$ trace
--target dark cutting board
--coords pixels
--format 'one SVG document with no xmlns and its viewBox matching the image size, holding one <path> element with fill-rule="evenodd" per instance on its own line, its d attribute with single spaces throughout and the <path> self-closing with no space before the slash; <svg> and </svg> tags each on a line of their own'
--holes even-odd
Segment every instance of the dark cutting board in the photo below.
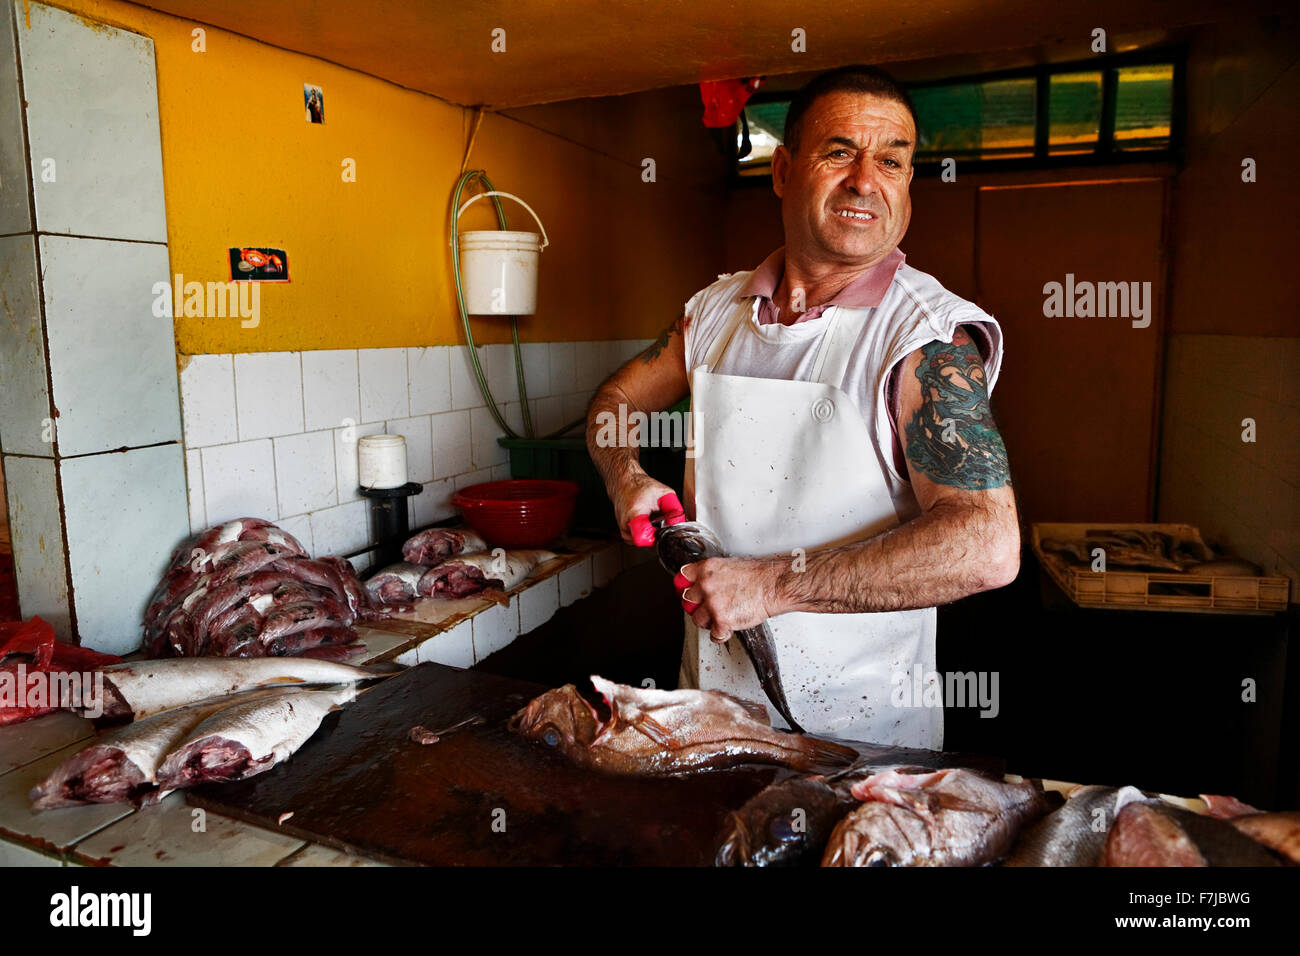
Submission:
<svg viewBox="0 0 1300 956">
<path fill-rule="evenodd" d="M 570 765 L 563 757 L 504 729 L 509 717 L 546 687 L 427 662 L 381 683 L 323 722 L 320 731 L 285 764 L 242 783 L 201 787 L 188 793 L 190 803 L 274 830 L 396 863 L 453 865 L 709 865 L 725 815 L 785 772 L 774 768 L 744 769 L 667 779 L 605 777 Z M 421 745 L 408 739 L 411 727 L 445 728 L 476 714 L 485 722 L 446 735 L 437 744 Z M 294 815 L 280 825 L 276 821 L 289 811 Z"/>
</svg>

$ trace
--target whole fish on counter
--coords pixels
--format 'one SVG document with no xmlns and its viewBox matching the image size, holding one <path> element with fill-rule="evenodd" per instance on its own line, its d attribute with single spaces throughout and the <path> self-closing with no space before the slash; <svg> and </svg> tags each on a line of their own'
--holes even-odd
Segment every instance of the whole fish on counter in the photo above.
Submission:
<svg viewBox="0 0 1300 956">
<path fill-rule="evenodd" d="M 477 594 L 489 588 L 507 591 L 526 580 L 536 567 L 558 556 L 553 552 L 541 549 L 525 549 L 505 551 L 499 549 L 495 552 L 457 555 L 429 568 L 418 582 L 418 595 L 426 597 L 461 598 Z"/>
<path fill-rule="evenodd" d="M 1120 811 L 1129 804 L 1149 800 L 1139 789 L 1129 786 L 1118 788 L 1089 785 L 1077 787 L 1071 791 L 1065 805 L 1049 815 L 1023 834 L 1004 865 L 1016 867 L 1035 866 L 1062 867 L 1097 867 L 1109 831 Z"/>
<path fill-rule="evenodd" d="M 168 709 L 261 687 L 356 682 L 389 676 L 388 672 L 311 658 L 286 657 L 238 659 L 214 658 L 185 658 L 134 661 L 102 668 L 96 673 L 103 674 L 103 715 L 110 718 L 132 716 L 137 720 Z"/>
<path fill-rule="evenodd" d="M 405 542 L 402 551 L 404 561 L 414 565 L 433 566 L 452 555 L 489 551 L 489 545 L 478 535 L 469 529 L 457 528 L 431 528 L 414 535 Z"/>
<path fill-rule="evenodd" d="M 603 720 L 572 684 L 543 693 L 511 718 L 509 729 L 558 751 L 578 766 L 608 774 L 654 776 L 678 774 L 756 764 L 775 764 L 809 772 L 847 765 L 857 757 L 856 750 L 817 738 L 778 731 L 769 726 L 765 707 L 716 691 L 643 689 L 617 684 L 594 675 L 590 678 L 610 710 L 609 720 Z"/>
<path fill-rule="evenodd" d="M 1004 783 L 958 767 L 916 775 L 889 770 L 854 784 L 850 793 L 863 803 L 841 820 L 830 837 L 822 861 L 823 866 L 975 866 L 996 861 L 1008 852 L 1022 828 L 1047 813 L 1048 805 L 1043 793 L 1030 782 Z"/>
<path fill-rule="evenodd" d="M 1268 850 L 1238 830 L 1232 823 L 1155 801 L 1150 803 L 1131 803 L 1120 811 L 1107 837 L 1100 860 L 1102 866 L 1131 867 L 1281 866 Z"/>
<path fill-rule="evenodd" d="M 254 690 L 237 696 L 211 699 L 167 710 L 106 733 L 63 763 L 28 794 L 35 810 L 100 803 L 132 802 L 140 805 L 156 791 L 157 773 L 162 762 L 189 733 L 205 719 L 223 708 L 240 701 L 281 692 L 277 690 Z"/>
<path fill-rule="evenodd" d="M 310 690 L 286 690 L 223 707 L 193 727 L 163 761 L 156 774 L 158 790 L 152 799 L 160 798 L 173 790 L 210 782 L 229 782 L 246 779 L 268 770 L 297 751 L 316 731 L 327 714 L 356 698 L 356 687 L 350 685 L 334 689 Z"/>
<path fill-rule="evenodd" d="M 1300 811 L 1282 811 L 1248 814 L 1232 818 L 1227 822 L 1238 831 L 1294 864 L 1300 865 Z"/>
</svg>

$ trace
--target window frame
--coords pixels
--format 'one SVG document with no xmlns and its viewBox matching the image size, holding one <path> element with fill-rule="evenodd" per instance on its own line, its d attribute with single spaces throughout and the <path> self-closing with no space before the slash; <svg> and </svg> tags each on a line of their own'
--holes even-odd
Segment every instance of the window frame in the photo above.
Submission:
<svg viewBox="0 0 1300 956">
<path fill-rule="evenodd" d="M 910 90 L 991 81 L 1032 78 L 1036 80 L 1034 156 L 1006 159 L 958 159 L 960 171 L 1001 172 L 1165 162 L 1181 168 L 1185 157 L 1186 78 L 1186 45 L 1179 45 L 1119 54 L 1101 55 L 1086 59 L 990 72 L 960 75 L 904 85 Z M 1169 145 L 1160 149 L 1115 149 L 1116 98 L 1120 68 L 1168 63 L 1173 69 L 1170 111 Z M 1091 152 L 1052 155 L 1047 151 L 1050 134 L 1050 77 L 1075 72 L 1102 72 L 1102 96 L 1097 145 Z M 770 184 L 771 163 L 750 168 L 756 171 L 742 174 L 738 154 L 739 120 L 730 130 L 730 184 L 733 188 Z M 913 163 L 916 177 L 938 177 L 943 171 L 941 156 Z M 758 92 L 750 98 L 749 104 L 792 100 L 795 91 Z"/>
</svg>

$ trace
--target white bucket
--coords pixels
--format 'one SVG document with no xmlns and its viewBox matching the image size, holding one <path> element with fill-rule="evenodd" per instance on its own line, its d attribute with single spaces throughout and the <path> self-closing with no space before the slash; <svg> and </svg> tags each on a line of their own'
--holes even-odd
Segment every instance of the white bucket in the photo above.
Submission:
<svg viewBox="0 0 1300 956">
<path fill-rule="evenodd" d="M 523 231 L 488 230 L 459 233 L 462 287 L 467 313 L 473 315 L 530 315 L 536 312 L 537 275 L 540 252 L 548 243 L 544 227 L 534 211 L 523 201 L 508 193 L 489 191 L 473 197 L 463 205 L 457 214 L 458 218 L 473 201 L 496 194 L 515 200 L 531 213 L 542 230 L 541 234 Z"/>
<path fill-rule="evenodd" d="M 403 487 L 407 482 L 407 459 L 405 437 L 397 434 L 377 434 L 361 437 L 358 441 L 358 478 L 360 486 L 369 489 L 391 489 Z"/>
</svg>

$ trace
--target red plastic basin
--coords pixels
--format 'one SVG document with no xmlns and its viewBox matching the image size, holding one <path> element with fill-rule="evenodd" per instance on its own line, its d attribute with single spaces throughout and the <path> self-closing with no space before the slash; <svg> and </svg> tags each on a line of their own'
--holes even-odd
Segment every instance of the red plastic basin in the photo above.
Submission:
<svg viewBox="0 0 1300 956">
<path fill-rule="evenodd" d="M 571 521 L 579 489 L 578 484 L 568 481 L 533 479 L 516 479 L 489 482 L 468 486 L 453 494 L 451 502 L 461 510 L 466 523 L 483 537 L 489 544 L 506 548 L 535 548 L 544 546 L 563 533 Z"/>
</svg>

